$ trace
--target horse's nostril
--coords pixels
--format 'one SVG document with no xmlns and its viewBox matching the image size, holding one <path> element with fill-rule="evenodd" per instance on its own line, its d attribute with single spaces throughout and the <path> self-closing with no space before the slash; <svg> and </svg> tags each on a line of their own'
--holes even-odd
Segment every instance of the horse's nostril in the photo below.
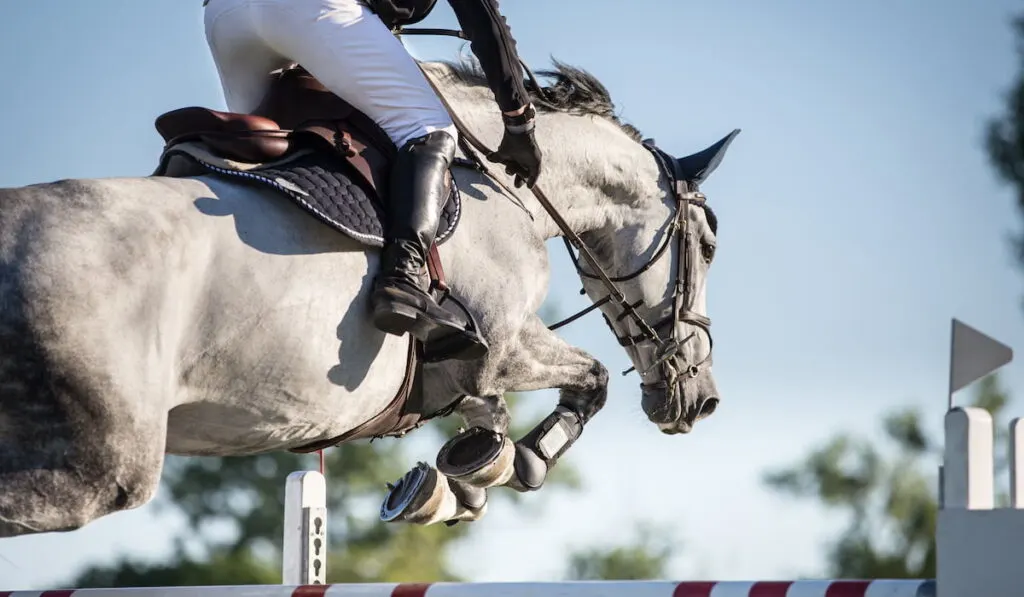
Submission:
<svg viewBox="0 0 1024 597">
<path fill-rule="evenodd" d="M 711 415 L 716 410 L 719 400 L 717 397 L 712 397 L 707 399 L 700 405 L 697 420 L 699 420 Z"/>
</svg>

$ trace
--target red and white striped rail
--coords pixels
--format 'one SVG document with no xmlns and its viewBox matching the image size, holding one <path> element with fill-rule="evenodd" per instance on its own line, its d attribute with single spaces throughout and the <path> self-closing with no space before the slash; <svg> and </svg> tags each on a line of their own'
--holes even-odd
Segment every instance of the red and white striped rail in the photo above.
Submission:
<svg viewBox="0 0 1024 597">
<path fill-rule="evenodd" d="M 935 581 L 929 580 L 828 580 L 812 581 L 797 581 L 719 582 L 626 581 L 515 583 L 385 583 L 285 586 L 277 585 L 145 588 L 91 589 L 56 591 L 32 591 L 0 592 L 0 597 L 936 597 Z"/>
</svg>

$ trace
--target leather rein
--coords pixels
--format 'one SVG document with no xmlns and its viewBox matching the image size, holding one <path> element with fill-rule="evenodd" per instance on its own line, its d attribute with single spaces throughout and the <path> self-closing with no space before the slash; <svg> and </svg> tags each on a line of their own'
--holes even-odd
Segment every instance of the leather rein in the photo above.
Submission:
<svg viewBox="0 0 1024 597">
<path fill-rule="evenodd" d="M 619 313 L 615 321 L 630 320 L 639 331 L 635 334 L 620 334 L 606 314 L 601 315 L 621 346 L 629 348 L 651 341 L 656 347 L 655 361 L 639 374 L 642 378 L 659 365 L 664 373 L 662 381 L 650 383 L 642 382 L 643 387 L 676 392 L 676 380 L 684 374 L 694 378 L 711 362 L 711 347 L 710 318 L 693 311 L 696 265 L 701 256 L 699 240 L 692 237 L 688 206 L 692 205 L 705 208 L 706 198 L 694 182 L 685 180 L 676 160 L 657 147 L 652 140 L 644 140 L 642 144 L 654 157 L 662 174 L 667 177 L 674 200 L 675 208 L 661 245 L 644 265 L 629 274 L 613 277 L 600 265 L 592 252 L 536 184 L 528 188 L 561 231 L 563 242 L 580 277 L 599 281 L 609 294 L 588 307 L 565 319 L 549 326 L 550 330 L 558 329 L 607 304 L 612 304 Z M 679 256 L 674 282 L 671 314 L 650 325 L 636 309 L 644 304 L 643 298 L 631 304 L 616 284 L 632 280 L 647 271 L 666 254 L 673 241 L 677 244 Z M 471 160 L 470 167 L 486 174 L 513 197 L 517 195 L 493 174 L 483 158 L 492 152 L 469 129 L 454 111 L 442 93 L 424 73 L 460 133 L 459 145 Z M 673 359 L 696 333 L 680 338 L 679 323 L 687 323 L 704 331 L 708 335 L 709 347 L 705 358 L 680 370 Z M 396 30 L 395 34 L 443 35 L 467 39 L 459 30 L 414 28 Z M 535 90 L 543 99 L 547 97 L 529 66 L 520 60 Z M 657 331 L 671 324 L 671 331 L 666 338 Z M 581 256 L 594 274 L 584 271 L 580 263 Z M 631 367 L 621 373 L 625 376 L 636 368 Z"/>
</svg>

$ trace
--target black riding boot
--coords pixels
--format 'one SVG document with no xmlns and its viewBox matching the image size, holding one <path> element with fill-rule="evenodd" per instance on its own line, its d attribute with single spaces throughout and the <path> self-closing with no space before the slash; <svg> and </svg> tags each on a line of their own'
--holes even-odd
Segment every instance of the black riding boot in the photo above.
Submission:
<svg viewBox="0 0 1024 597">
<path fill-rule="evenodd" d="M 453 159 L 456 146 L 455 140 L 445 131 L 436 131 L 410 141 L 399 151 L 390 178 L 388 235 L 381 262 L 381 271 L 376 279 L 372 297 L 374 325 L 382 331 L 400 336 L 407 332 L 425 343 L 431 334 L 465 334 L 460 320 L 439 306 L 428 293 L 429 279 L 425 272 L 426 254 L 435 238 L 441 209 L 448 196 L 448 169 Z"/>
</svg>

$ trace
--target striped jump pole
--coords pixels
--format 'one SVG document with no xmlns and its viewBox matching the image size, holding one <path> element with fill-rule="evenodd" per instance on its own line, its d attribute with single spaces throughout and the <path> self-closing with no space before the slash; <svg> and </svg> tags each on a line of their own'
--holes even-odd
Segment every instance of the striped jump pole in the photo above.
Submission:
<svg viewBox="0 0 1024 597">
<path fill-rule="evenodd" d="M 645 581 L 595 581 L 527 583 L 460 583 L 406 584 L 384 583 L 290 586 L 232 586 L 157 588 L 86 589 L 66 591 L 0 593 L 0 597 L 936 597 L 935 581 L 908 580 L 836 581 L 817 581 L 705 582 Z"/>
</svg>

